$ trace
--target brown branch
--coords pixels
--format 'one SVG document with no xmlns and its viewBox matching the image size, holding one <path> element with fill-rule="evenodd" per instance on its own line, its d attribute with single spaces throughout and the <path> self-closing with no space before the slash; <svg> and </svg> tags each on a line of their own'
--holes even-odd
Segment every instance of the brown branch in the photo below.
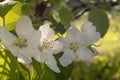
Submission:
<svg viewBox="0 0 120 80">
<path fill-rule="evenodd" d="M 80 8 L 85 8 L 84 11 L 80 12 L 82 13 L 78 15 L 74 18 L 76 19 L 83 15 L 85 13 L 91 10 L 93 8 L 87 8 L 88 5 L 84 3 L 79 6 L 74 6 L 72 10 L 72 12 Z M 118 5 L 118 1 L 114 2 L 112 0 L 109 2 L 111 7 L 117 6 Z M 93 6 L 97 7 L 103 3 L 97 2 L 92 4 L 94 5 Z"/>
</svg>

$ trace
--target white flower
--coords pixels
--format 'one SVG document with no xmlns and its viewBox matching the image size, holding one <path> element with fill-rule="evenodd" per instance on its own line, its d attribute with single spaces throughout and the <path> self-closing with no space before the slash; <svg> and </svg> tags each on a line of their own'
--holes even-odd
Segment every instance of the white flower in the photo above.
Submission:
<svg viewBox="0 0 120 80">
<path fill-rule="evenodd" d="M 93 34 L 97 32 L 95 32 L 95 27 L 91 25 L 91 23 L 89 22 L 85 23 L 83 27 L 82 25 L 82 29 L 81 32 L 77 29 L 74 22 L 71 23 L 72 28 L 71 29 L 67 31 L 67 35 L 66 38 L 61 38 L 60 41 L 63 42 L 63 49 L 64 55 L 63 53 L 62 57 L 59 58 L 59 60 L 62 66 L 66 66 L 72 63 L 74 59 L 75 60 L 77 58 L 78 58 L 84 61 L 88 61 L 90 59 L 96 54 L 95 52 L 97 52 L 94 48 L 93 50 L 94 52 L 93 52 L 87 47 L 91 46 L 89 45 L 94 43 L 93 42 L 97 41 L 100 37 L 100 35 Z M 89 28 L 90 27 L 92 28 Z M 92 31 L 94 32 L 91 32 Z"/>
<path fill-rule="evenodd" d="M 81 32 L 85 35 L 87 39 L 87 43 L 91 45 L 92 44 L 99 40 L 100 38 L 100 33 L 98 32 L 96 32 L 96 27 L 92 24 L 93 23 L 89 21 L 87 22 L 86 23 L 82 25 L 81 30 Z"/>
<path fill-rule="evenodd" d="M 34 57 L 35 53 L 34 52 L 35 48 L 37 48 L 37 43 L 38 45 L 41 34 L 39 30 L 38 31 L 34 30 L 33 26 L 32 25 L 31 20 L 26 16 L 22 16 L 19 20 L 16 25 L 16 29 L 15 30 L 17 35 L 16 36 L 11 33 L 8 31 L 3 27 L 0 28 L 0 38 L 1 40 L 4 44 L 7 49 L 11 51 L 14 56 L 22 58 L 26 63 L 27 64 L 31 62 L 31 60 L 32 62 L 31 57 Z"/>
<path fill-rule="evenodd" d="M 40 29 L 41 33 L 41 37 L 37 52 L 37 54 L 35 58 L 36 60 L 40 62 L 44 62 L 50 69 L 58 73 L 60 72 L 59 67 L 58 69 L 57 63 L 53 55 L 54 54 L 55 54 L 59 53 L 62 48 L 62 43 L 61 43 L 58 41 L 54 41 L 53 39 L 55 34 L 54 31 L 50 28 L 49 24 L 45 24 L 41 26 Z"/>
</svg>

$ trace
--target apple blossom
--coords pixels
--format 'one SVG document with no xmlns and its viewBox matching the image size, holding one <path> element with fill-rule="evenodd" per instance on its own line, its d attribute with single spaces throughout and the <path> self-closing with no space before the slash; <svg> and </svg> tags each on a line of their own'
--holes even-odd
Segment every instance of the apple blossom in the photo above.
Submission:
<svg viewBox="0 0 120 80">
<path fill-rule="evenodd" d="M 72 63 L 74 59 L 75 60 L 77 58 L 78 58 L 84 61 L 88 61 L 90 59 L 95 55 L 99 53 L 95 53 L 97 52 L 94 48 L 92 52 L 88 47 L 92 44 L 98 40 L 99 40 L 100 36 L 101 35 L 97 32 L 96 31 L 95 26 L 93 26 L 91 22 L 87 22 L 81 27 L 81 29 L 82 27 L 81 32 L 76 28 L 75 22 L 72 22 L 71 25 L 73 27 L 66 32 L 67 34 L 68 35 L 64 38 L 59 39 L 62 43 L 63 41 L 63 47 L 62 51 L 65 53 L 59 58 L 59 60 L 62 66 L 66 66 Z"/>
<path fill-rule="evenodd" d="M 53 54 L 55 54 L 59 53 L 62 48 L 62 43 L 58 41 L 54 41 L 53 39 L 55 34 L 54 32 L 55 31 L 51 29 L 49 25 L 50 24 L 45 23 L 47 24 L 45 24 L 39 27 L 41 28 L 39 28 L 41 32 L 41 37 L 40 42 L 38 46 L 38 50 L 36 50 L 37 52 L 37 54 L 35 58 L 37 61 L 45 63 L 50 69 L 58 73 L 60 72 L 60 71 L 57 65 L 57 62 L 54 57 Z"/>
<path fill-rule="evenodd" d="M 34 30 L 33 26 L 32 25 L 31 20 L 26 16 L 22 16 L 18 21 L 16 25 L 16 27 L 15 31 L 17 35 L 16 36 L 11 33 L 4 28 L 5 27 L 0 27 L 0 38 L 1 40 L 4 44 L 7 49 L 11 51 L 13 55 L 19 58 L 21 58 L 26 62 L 24 63 L 28 64 L 32 61 L 31 58 L 32 56 L 33 58 L 35 54 L 34 51 L 36 47 L 37 49 L 37 45 L 39 41 L 41 34 L 39 30 L 38 31 Z"/>
</svg>

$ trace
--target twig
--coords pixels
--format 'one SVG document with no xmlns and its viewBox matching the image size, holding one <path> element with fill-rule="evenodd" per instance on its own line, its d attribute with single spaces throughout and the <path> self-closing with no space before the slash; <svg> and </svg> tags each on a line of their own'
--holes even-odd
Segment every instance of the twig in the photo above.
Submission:
<svg viewBox="0 0 120 80">
<path fill-rule="evenodd" d="M 74 11 L 80 8 L 85 8 L 80 14 L 75 17 L 75 19 L 79 18 L 80 16 L 87 12 L 91 10 L 93 8 L 87 8 L 88 4 L 82 3 L 84 4 L 82 4 L 78 6 L 74 6 L 72 10 L 73 11 Z M 113 7 L 117 5 L 118 5 L 118 1 L 115 2 L 111 1 L 110 2 L 110 6 Z M 97 6 L 96 7 L 102 4 L 103 3 L 97 2 L 93 4 L 93 6 Z M 78 1 L 80 0 L 76 0 Z"/>
</svg>

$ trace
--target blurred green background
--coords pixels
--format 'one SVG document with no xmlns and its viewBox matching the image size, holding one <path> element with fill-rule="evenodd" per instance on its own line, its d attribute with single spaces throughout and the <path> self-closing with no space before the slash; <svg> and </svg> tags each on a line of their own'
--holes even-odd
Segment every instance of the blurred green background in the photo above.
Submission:
<svg viewBox="0 0 120 80">
<path fill-rule="evenodd" d="M 96 48 L 100 54 L 100 55 L 94 57 L 90 62 L 91 63 L 86 62 L 85 64 L 85 62 L 77 61 L 74 65 L 75 69 L 74 67 L 73 72 L 69 80 L 120 80 L 120 13 L 119 8 L 117 11 L 115 8 L 108 14 L 110 21 L 110 27 L 108 31 L 104 37 L 99 41 L 95 44 L 99 46 L 97 47 Z M 79 26 L 82 24 L 78 22 L 80 21 L 77 22 Z"/>
</svg>

